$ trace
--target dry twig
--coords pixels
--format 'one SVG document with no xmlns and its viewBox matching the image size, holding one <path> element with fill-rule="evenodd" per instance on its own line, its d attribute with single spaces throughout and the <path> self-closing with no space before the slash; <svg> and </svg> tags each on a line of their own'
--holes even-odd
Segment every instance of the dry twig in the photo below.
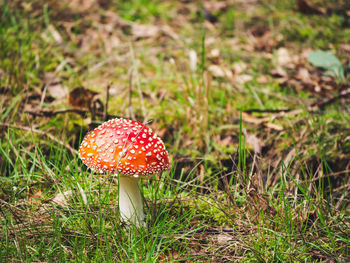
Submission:
<svg viewBox="0 0 350 263">
<path fill-rule="evenodd" d="M 84 116 L 91 111 L 87 110 L 74 108 L 71 109 L 60 110 L 54 111 L 41 109 L 39 110 L 29 110 L 25 111 L 25 113 L 30 114 L 34 116 L 45 117 L 50 117 L 55 116 L 59 114 L 74 113 L 76 113 L 82 116 Z M 106 113 L 106 117 L 107 119 L 114 118 L 120 118 L 120 116 Z M 98 117 L 103 118 L 104 118 L 105 113 L 103 112 L 97 111 L 96 114 Z"/>
</svg>

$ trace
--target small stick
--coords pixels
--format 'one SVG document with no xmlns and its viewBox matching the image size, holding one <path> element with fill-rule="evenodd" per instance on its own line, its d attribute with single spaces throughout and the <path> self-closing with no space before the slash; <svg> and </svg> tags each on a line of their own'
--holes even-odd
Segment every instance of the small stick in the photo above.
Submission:
<svg viewBox="0 0 350 263">
<path fill-rule="evenodd" d="M 25 111 L 25 113 L 30 114 L 34 116 L 47 117 L 55 116 L 59 114 L 71 113 L 75 113 L 79 114 L 83 116 L 90 112 L 91 111 L 80 109 L 68 109 L 64 110 L 51 111 L 47 110 L 35 110 L 31 111 L 29 110 Z M 106 118 L 120 118 L 120 116 L 115 115 L 107 114 Z M 105 113 L 101 112 L 96 112 L 96 115 L 100 117 L 103 117 Z"/>
<path fill-rule="evenodd" d="M 292 110 L 287 108 L 285 109 L 257 109 L 253 108 L 251 109 L 246 110 L 243 112 L 250 113 L 256 112 L 259 113 L 276 113 L 285 112 L 289 112 Z"/>
<path fill-rule="evenodd" d="M 111 83 L 109 83 L 106 88 L 106 99 L 105 104 L 103 117 L 104 121 L 107 121 L 108 117 L 108 105 L 110 93 L 110 89 Z"/>
<path fill-rule="evenodd" d="M 49 85 L 51 85 L 51 83 L 49 83 L 45 85 L 44 88 L 41 98 L 40 104 L 39 108 L 40 107 L 41 109 L 44 102 L 46 96 L 46 92 Z"/>
</svg>

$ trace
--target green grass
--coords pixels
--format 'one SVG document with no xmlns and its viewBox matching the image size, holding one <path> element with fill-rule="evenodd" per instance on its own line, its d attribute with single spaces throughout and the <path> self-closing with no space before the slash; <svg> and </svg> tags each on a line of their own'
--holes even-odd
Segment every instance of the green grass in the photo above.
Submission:
<svg viewBox="0 0 350 263">
<path fill-rule="evenodd" d="M 310 110 L 310 105 L 349 87 L 347 75 L 341 83 L 322 85 L 322 92 L 318 93 L 304 86 L 300 91 L 289 82 L 282 83 L 270 73 L 277 67 L 277 49 L 284 47 L 295 57 L 308 48 L 330 50 L 346 65 L 347 54 L 338 47 L 349 43 L 346 15 L 338 10 L 328 15 L 306 15 L 296 11 L 295 1 L 267 1 L 231 4 L 224 9 L 210 11 L 218 17 L 218 22 L 210 25 L 199 11 L 201 7 L 189 2 L 156 1 L 106 1 L 106 4 L 70 7 L 68 2 L 49 1 L 45 4 L 39 0 L 27 2 L 0 0 L 0 262 L 88 262 L 328 262 L 347 262 L 350 257 L 349 207 L 350 111 L 347 97 L 335 100 L 322 109 Z M 148 120 L 152 129 L 161 135 L 172 158 L 172 168 L 161 176 L 141 183 L 147 222 L 143 228 L 127 227 L 119 221 L 117 178 L 95 174 L 83 165 L 75 151 L 92 124 L 103 123 L 102 117 L 91 121 L 91 111 L 87 108 L 85 114 L 69 112 L 43 116 L 37 113 L 73 109 L 66 99 L 57 99 L 51 91 L 51 77 L 58 88 L 65 87 L 70 91 L 79 86 L 99 92 L 102 105 L 106 103 L 106 86 L 111 85 L 107 113 L 130 118 L 130 106 L 138 121 Z M 168 25 L 179 38 L 169 36 L 166 28 L 151 38 L 134 39 L 130 30 L 119 24 L 111 14 L 135 24 Z M 298 63 L 284 67 L 290 80 L 300 68 L 306 69 L 319 82 L 324 73 L 311 67 L 302 57 Z M 232 76 L 217 76 L 210 69 L 210 65 L 217 65 L 231 72 Z M 190 70 L 189 49 L 197 53 L 197 71 Z M 256 112 L 247 114 L 250 109 L 263 110 L 302 110 L 297 113 Z M 267 38 L 252 37 L 252 32 L 271 32 Z M 250 79 L 241 84 L 236 77 L 248 74 Z M 65 202 L 54 202 L 63 193 L 69 194 Z M 255 152 L 258 143 L 262 152 Z M 335 0 L 327 5 L 338 5 Z"/>
</svg>

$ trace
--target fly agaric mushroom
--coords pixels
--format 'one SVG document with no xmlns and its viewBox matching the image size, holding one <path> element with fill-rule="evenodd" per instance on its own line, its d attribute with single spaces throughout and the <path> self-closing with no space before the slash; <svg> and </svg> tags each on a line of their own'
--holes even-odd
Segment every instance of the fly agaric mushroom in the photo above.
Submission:
<svg viewBox="0 0 350 263">
<path fill-rule="evenodd" d="M 153 133 L 151 129 L 136 121 L 127 119 L 120 118 L 107 121 L 86 135 L 82 142 L 79 151 L 79 155 L 84 164 L 90 168 L 102 172 L 107 172 L 119 175 L 119 200 L 120 214 L 122 219 L 133 223 L 139 226 L 143 221 L 143 207 L 141 195 L 138 183 L 140 177 L 148 177 L 153 174 L 160 173 L 169 168 L 169 157 L 162 140 Z"/>
</svg>

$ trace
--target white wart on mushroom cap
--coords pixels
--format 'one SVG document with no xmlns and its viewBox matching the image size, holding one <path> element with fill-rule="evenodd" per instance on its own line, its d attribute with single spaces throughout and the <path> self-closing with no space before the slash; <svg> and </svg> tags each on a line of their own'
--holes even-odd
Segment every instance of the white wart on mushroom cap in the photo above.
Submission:
<svg viewBox="0 0 350 263">
<path fill-rule="evenodd" d="M 153 133 L 151 129 L 136 121 L 122 118 L 120 119 L 113 119 L 104 123 L 86 135 L 79 149 L 79 155 L 84 164 L 93 169 L 102 172 L 111 172 L 126 176 L 141 177 L 159 173 L 169 168 L 169 157 L 162 140 Z"/>
</svg>

